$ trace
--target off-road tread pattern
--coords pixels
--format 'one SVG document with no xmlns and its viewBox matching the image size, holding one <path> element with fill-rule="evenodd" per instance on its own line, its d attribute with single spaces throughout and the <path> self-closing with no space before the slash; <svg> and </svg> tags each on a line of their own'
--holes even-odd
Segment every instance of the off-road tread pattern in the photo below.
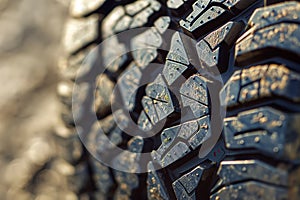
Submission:
<svg viewBox="0 0 300 200">
<path fill-rule="evenodd" d="M 249 22 L 249 31 L 242 36 L 240 41 L 238 41 L 236 49 L 236 63 L 241 66 L 249 64 L 249 61 L 254 62 L 261 61 L 270 57 L 285 57 L 289 59 L 295 60 L 299 59 L 299 52 L 300 40 L 299 36 L 300 8 L 299 4 L 295 2 L 289 2 L 285 4 L 270 6 L 265 9 L 259 9 L 254 13 Z"/>
<path fill-rule="evenodd" d="M 68 78 L 74 81 L 78 67 L 86 55 L 94 45 L 105 39 L 101 58 L 107 71 L 97 78 L 94 108 L 100 121 L 94 124 L 88 138 L 88 148 L 104 156 L 110 156 L 109 152 L 117 145 L 136 153 L 142 152 L 146 145 L 141 137 L 128 137 L 123 131 L 129 126 L 127 117 L 122 110 L 113 111 L 118 118 L 116 123 L 111 115 L 110 104 L 114 101 L 113 90 L 116 83 L 120 86 L 119 90 L 126 111 L 134 112 L 137 104 L 141 104 L 142 109 L 136 121 L 142 131 L 147 133 L 164 120 L 168 121 L 176 119 L 181 109 L 189 109 L 194 117 L 180 124 L 165 128 L 160 134 L 161 144 L 151 153 L 153 161 L 148 162 L 147 189 L 145 183 L 145 174 L 133 174 L 112 170 L 91 157 L 85 152 L 74 136 L 62 138 L 61 143 L 72 149 L 72 154 L 64 153 L 63 158 L 76 166 L 76 172 L 72 179 L 73 189 L 79 196 L 100 199 L 144 199 L 147 191 L 148 199 L 190 199 L 209 198 L 217 200 L 254 198 L 255 199 L 287 199 L 291 197 L 295 199 L 299 196 L 299 181 L 296 177 L 299 173 L 300 153 L 299 113 L 300 94 L 297 89 L 300 80 L 300 76 L 288 63 L 277 63 L 277 56 L 296 62 L 299 56 L 299 3 L 288 2 L 256 10 L 250 19 L 245 33 L 236 41 L 244 29 L 244 22 L 248 17 L 240 21 L 236 17 L 251 6 L 255 7 L 257 2 L 242 0 L 200 0 L 194 1 L 176 0 L 160 1 L 141 0 L 118 3 L 105 16 L 101 15 L 103 11 L 101 7 L 106 1 L 88 1 L 72 0 L 71 13 L 73 17 L 68 23 L 64 41 L 68 55 L 61 67 Z M 225 120 L 223 135 L 214 148 L 204 159 L 200 160 L 194 155 L 190 157 L 211 135 L 209 90 L 207 84 L 210 80 L 195 72 L 195 67 L 206 68 L 217 66 L 221 73 L 225 73 L 230 68 L 229 63 L 246 68 L 235 70 L 220 93 L 221 104 L 230 110 Z M 200 60 L 200 66 L 193 66 L 185 41 L 178 32 L 173 35 L 170 42 L 170 50 L 164 59 L 161 73 L 149 84 L 145 87 L 145 95 L 136 103 L 136 91 L 146 69 L 160 54 L 158 48 L 163 44 L 162 36 L 172 22 L 177 29 L 195 37 L 198 41 L 194 48 Z M 113 164 L 135 172 L 140 156 L 124 152 L 113 159 Z M 129 47 L 113 35 L 129 29 L 151 25 L 151 28 L 131 38 Z M 61 87 L 60 96 L 67 110 L 71 108 L 72 84 L 69 82 Z M 87 87 L 82 87 L 82 95 L 74 98 L 78 106 L 86 97 Z M 71 115 L 66 110 L 64 117 L 67 125 L 71 127 L 75 125 Z M 92 63 L 83 63 L 88 70 L 79 72 L 79 78 L 91 70 Z M 172 11 L 163 14 L 164 4 Z M 154 165 L 160 165 L 164 169 L 155 171 Z M 230 60 L 235 48 L 234 62 Z M 259 160 L 253 159 L 253 155 L 258 156 Z M 107 137 L 112 143 L 105 143 Z M 180 98 L 174 96 L 174 91 Z"/>
<path fill-rule="evenodd" d="M 250 68 L 236 71 L 225 86 L 221 92 L 222 104 L 228 107 L 232 107 L 236 106 L 253 101 L 265 98 L 270 98 L 275 97 L 290 101 L 296 103 L 300 101 L 300 94 L 297 89 L 300 82 L 300 75 L 297 73 L 292 71 L 283 65 L 273 64 L 267 64 L 265 65 L 254 66 Z"/>
<path fill-rule="evenodd" d="M 149 29 L 138 35 L 131 40 L 131 49 L 133 58 L 136 64 L 143 70 L 158 56 L 157 50 L 161 46 L 163 42 L 162 40 L 162 36 L 166 31 L 170 25 L 171 21 L 170 17 L 166 16 L 161 16 L 156 20 L 154 21 L 153 25 L 154 26 Z"/>
<path fill-rule="evenodd" d="M 190 170 L 190 173 L 182 177 L 168 186 L 163 183 L 167 175 L 163 173 L 153 171 L 153 165 L 158 165 L 165 168 L 177 162 L 199 147 L 211 136 L 210 117 L 210 103 L 207 98 L 208 94 L 207 79 L 199 74 L 189 75 L 187 79 L 182 75 L 187 69 L 191 70 L 192 67 L 181 37 L 179 33 L 174 33 L 171 40 L 170 50 L 166 58 L 167 59 L 163 69 L 163 74 L 158 75 L 159 83 L 166 87 L 170 87 L 180 79 L 184 78 L 179 87 L 175 88 L 179 96 L 182 108 L 188 108 L 192 111 L 194 120 L 189 120 L 179 125 L 164 129 L 160 135 L 161 144 L 157 150 L 152 151 L 151 155 L 153 160 L 148 167 L 149 172 L 148 181 L 148 198 L 152 199 L 171 198 L 183 199 L 190 198 L 195 198 L 200 195 L 196 192 L 197 184 L 192 188 L 188 181 L 193 181 L 192 176 L 199 180 L 194 182 L 200 182 L 202 173 L 192 173 L 203 167 L 203 174 L 205 174 L 212 169 L 213 164 L 206 166 L 197 166 Z M 223 156 L 221 148 L 217 145 L 219 149 L 208 156 L 207 162 L 218 162 Z M 165 94 L 164 90 L 155 89 L 160 95 Z M 171 195 L 170 193 L 170 189 L 166 189 L 171 186 Z M 158 190 L 161 194 L 155 194 Z M 187 190 L 190 191 L 189 193 L 183 192 Z M 167 84 L 163 82 L 166 80 Z M 164 79 L 159 77 L 164 77 Z M 159 99 L 164 100 L 164 98 Z"/>
<path fill-rule="evenodd" d="M 103 20 L 102 29 L 102 33 L 104 38 L 108 38 L 107 37 L 125 30 L 132 28 L 142 27 L 144 25 L 148 23 L 148 18 L 156 12 L 160 11 L 161 5 L 161 4 L 155 0 L 140 0 L 133 3 L 129 4 L 124 7 L 122 6 L 117 7 Z"/>
<path fill-rule="evenodd" d="M 146 96 L 143 97 L 144 101 L 148 96 L 148 100 L 150 97 L 150 101 L 144 103 L 143 105 L 144 111 L 143 113 L 148 116 L 150 120 L 145 119 L 148 117 L 144 116 L 141 116 L 138 121 L 138 124 L 141 129 L 145 131 L 149 131 L 153 127 L 152 124 L 146 123 L 151 121 L 155 122 L 156 120 L 157 122 L 162 120 L 166 118 L 175 111 L 175 105 L 173 101 L 169 90 L 161 74 L 159 74 L 155 80 L 152 83 L 148 84 L 145 90 Z M 152 108 L 150 107 L 154 107 L 154 109 Z"/>
<path fill-rule="evenodd" d="M 243 22 L 228 22 L 228 23 L 208 35 L 198 43 L 196 47 L 199 58 L 204 61 L 207 65 L 207 67 L 210 67 L 217 66 L 219 70 L 221 73 L 226 71 L 228 67 L 229 55 L 229 51 L 242 30 L 243 26 Z"/>
<path fill-rule="evenodd" d="M 190 107 L 193 113 L 196 118 L 200 118 L 210 113 L 209 106 L 210 106 L 207 98 L 208 94 L 208 90 L 205 78 L 202 77 L 198 74 L 192 76 L 188 79 L 186 81 L 180 88 L 181 99 L 182 101 L 183 107 Z"/>
<path fill-rule="evenodd" d="M 160 11 L 161 7 L 159 3 L 155 1 L 145 1 L 141 0 L 121 7 L 116 7 L 108 16 L 104 18 L 102 25 L 102 38 L 109 38 L 103 42 L 104 48 L 102 52 L 104 64 L 109 72 L 115 74 L 123 102 L 128 111 L 132 110 L 135 103 L 134 94 L 141 79 L 142 70 L 157 56 L 156 50 L 162 43 L 158 42 L 155 47 L 150 41 L 154 39 L 160 41 L 161 37 L 160 35 L 164 33 L 168 27 L 170 22 L 169 18 L 163 16 L 156 19 L 149 23 L 148 17 L 152 17 L 155 13 Z M 144 199 L 145 197 L 144 186 L 140 184 L 140 180 L 146 175 L 139 175 L 122 172 L 114 170 L 111 170 L 110 176 L 115 180 L 114 184 L 109 187 L 110 194 L 116 199 Z M 114 83 L 107 79 L 106 83 L 97 85 L 95 100 L 95 107 L 97 111 L 100 110 L 96 115 L 101 119 L 111 111 L 103 112 L 102 108 L 108 108 L 107 100 L 114 101 L 106 97 L 111 97 L 112 91 L 105 84 L 111 85 Z M 123 124 L 120 128 L 116 127 L 106 133 L 110 141 L 115 145 L 122 146 L 126 146 L 134 152 L 138 149 L 141 151 L 142 147 L 137 148 L 136 138 L 129 140 L 124 138 L 123 130 L 127 128 L 127 124 L 122 120 L 118 120 Z M 142 27 L 147 24 L 152 26 L 151 31 L 146 31 L 137 35 L 130 40 L 132 55 L 128 55 L 129 47 L 122 44 L 123 41 L 119 41 L 118 37 L 112 35 L 130 28 Z M 90 139 L 88 143 L 92 144 L 93 148 L 98 148 L 96 151 L 103 154 L 103 156 L 108 156 L 109 152 L 115 150 L 111 144 L 103 143 L 105 136 L 97 128 L 96 131 Z M 139 158 L 132 155 L 120 154 L 112 161 L 113 165 L 121 166 L 128 171 L 136 170 L 136 163 Z M 101 87 L 107 88 L 103 91 L 109 92 L 109 94 L 102 94 L 98 92 Z M 113 113 L 119 117 L 123 115 L 117 112 Z M 118 48 L 110 48 L 115 45 Z M 101 189 L 101 184 L 97 184 Z M 108 30 L 113 32 L 104 32 Z M 108 26 L 114 27 L 109 29 Z M 101 143 L 103 145 L 97 146 Z"/>
<path fill-rule="evenodd" d="M 245 197 L 259 199 L 297 199 L 298 191 L 290 184 L 291 176 L 296 172 L 299 165 L 299 131 L 297 127 L 299 123 L 299 99 L 296 87 L 299 83 L 299 75 L 288 63 L 295 58 L 285 56 L 288 54 L 299 55 L 299 48 L 295 48 L 298 44 L 298 35 L 294 34 L 297 29 L 298 9 L 299 3 L 293 2 L 278 4 L 264 8 L 257 9 L 249 20 L 247 32 L 241 36 L 236 45 L 235 62 L 240 67 L 250 66 L 245 69 L 235 71 L 222 90 L 220 94 L 222 104 L 230 109 L 229 115 L 224 121 L 224 132 L 225 146 L 229 151 L 227 160 L 221 162 L 217 174 L 219 179 L 213 190 L 212 199 L 242 199 Z M 279 163 L 289 163 L 290 166 L 279 167 Z M 260 161 L 252 160 L 253 156 L 260 156 Z M 293 105 L 293 109 L 287 112 L 289 103 Z M 230 160 L 241 156 L 245 160 Z M 279 57 L 285 57 L 285 61 L 277 61 Z M 294 44 L 288 45 L 290 39 L 294 40 Z M 292 11 L 293 17 L 289 17 L 288 11 Z M 259 61 L 263 64 L 255 64 Z"/>
<path fill-rule="evenodd" d="M 88 73 L 91 69 L 93 59 L 83 63 L 89 68 L 85 71 L 80 70 L 80 74 L 76 74 L 78 69 L 88 52 L 90 52 L 91 46 L 99 41 L 99 35 L 103 38 L 108 37 L 110 34 L 103 31 L 99 34 L 99 27 L 106 30 L 110 30 L 105 26 L 113 25 L 114 34 L 127 29 L 125 21 L 130 18 L 130 27 L 140 27 L 146 24 L 150 25 L 148 18 L 156 12 L 160 10 L 161 6 L 157 1 L 145 1 L 141 0 L 123 7 L 117 7 L 111 12 L 110 16 L 106 16 L 102 23 L 101 16 L 95 14 L 98 9 L 102 10 L 101 6 L 104 1 L 91 2 L 83 7 L 82 1 L 72 1 L 71 14 L 74 18 L 70 20 L 67 24 L 64 42 L 66 47 L 66 51 L 70 56 L 60 65 L 66 73 L 66 77 L 74 81 Z M 103 197 L 105 193 L 108 198 L 129 198 L 134 195 L 131 191 L 140 185 L 136 176 L 136 182 L 135 186 L 130 185 L 131 177 L 126 178 L 129 174 L 113 171 L 91 158 L 90 160 L 93 177 L 92 181 L 99 192 L 94 196 Z M 102 118 L 106 116 L 110 113 L 110 106 L 112 90 L 115 84 L 108 76 L 104 74 L 97 79 L 95 98 L 95 109 L 97 113 L 97 117 Z M 109 71 L 114 72 L 118 72 L 123 65 L 128 62 L 127 49 L 114 37 L 109 39 L 105 45 L 111 45 L 115 47 L 112 51 L 106 51 L 113 48 L 107 48 L 103 51 L 104 63 Z M 115 145 L 124 145 L 122 132 L 112 121 L 112 117 L 106 117 L 103 122 L 99 121 L 105 133 Z M 161 35 L 166 30 L 170 21 L 165 16 L 153 22 L 153 30 Z M 103 131 L 99 134 L 97 129 L 97 125 L 94 125 L 94 134 L 90 134 L 90 148 L 99 148 L 95 142 L 103 141 L 100 137 L 104 137 Z M 68 108 L 66 113 L 70 113 L 72 101 L 71 102 L 72 95 L 65 95 L 63 90 L 61 94 Z M 64 115 L 65 121 L 71 126 L 75 125 L 71 115 Z M 108 144 L 103 144 L 97 151 L 102 152 L 112 147 Z M 77 106 L 85 99 L 84 92 L 78 96 Z M 120 20 L 116 17 L 120 14 L 119 10 L 124 10 L 127 15 Z M 79 193 L 86 192 L 83 185 L 73 189 Z M 80 84 L 77 88 L 88 89 L 82 86 L 86 84 Z M 86 195 L 92 198 L 94 194 L 90 192 Z M 135 59 L 144 59 L 144 54 Z M 86 39 L 80 39 L 82 33 Z M 119 55 L 121 59 L 113 59 L 118 57 Z M 83 181 L 81 183 L 85 184 L 87 182 Z M 146 48 L 147 45 L 141 46 Z M 150 61 L 156 57 L 155 55 Z M 139 67 L 143 67 L 142 63 Z M 139 195 L 145 196 L 143 193 Z M 142 40 L 145 37 L 141 36 Z"/>
<path fill-rule="evenodd" d="M 189 59 L 187 55 L 187 53 L 184 47 L 181 37 L 179 33 L 176 33 L 172 36 L 170 49 L 166 58 L 166 62 L 164 67 L 162 73 L 166 80 L 168 85 L 171 85 L 189 68 Z"/>
<path fill-rule="evenodd" d="M 210 29 L 217 23 L 222 24 L 235 16 L 252 4 L 254 0 L 249 1 L 241 0 L 232 0 L 228 1 L 222 0 L 198 0 L 193 3 L 191 12 L 188 11 L 188 16 L 185 12 L 184 18 L 179 21 L 180 26 L 189 33 L 193 33 L 195 35 L 202 34 L 206 31 L 208 31 L 204 29 Z"/>
<path fill-rule="evenodd" d="M 299 160 L 299 156 L 296 155 L 299 153 L 298 146 L 293 145 L 294 141 L 295 140 L 299 139 L 299 132 L 293 124 L 299 120 L 299 116 L 286 114 L 270 107 L 262 107 L 257 109 L 246 111 L 239 113 L 237 117 L 227 118 L 225 122 L 224 132 L 225 136 L 226 147 L 230 149 L 256 149 L 260 153 L 274 158 L 275 159 L 282 159 Z M 287 140 L 287 138 L 294 138 L 294 140 Z M 291 149 L 292 145 L 295 149 Z"/>
</svg>

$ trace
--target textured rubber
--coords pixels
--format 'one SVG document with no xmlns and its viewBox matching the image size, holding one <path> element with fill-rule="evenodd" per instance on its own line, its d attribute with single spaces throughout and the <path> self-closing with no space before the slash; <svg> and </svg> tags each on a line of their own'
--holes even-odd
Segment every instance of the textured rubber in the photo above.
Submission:
<svg viewBox="0 0 300 200">
<path fill-rule="evenodd" d="M 64 41 L 66 56 L 59 66 L 66 80 L 59 84 L 59 94 L 63 103 L 62 119 L 74 134 L 58 139 L 64 148 L 62 156 L 65 160 L 75 166 L 76 172 L 70 179 L 71 189 L 81 197 L 93 199 L 212 199 L 216 200 L 239 199 L 298 199 L 300 195 L 300 126 L 300 89 L 300 71 L 299 67 L 300 45 L 300 3 L 295 2 L 234 0 L 169 0 L 165 1 L 147 0 L 127 1 L 107 0 L 73 0 L 71 4 L 71 17 L 66 26 Z M 90 129 L 84 148 L 75 132 L 75 125 L 72 115 L 72 105 L 78 107 L 89 98 L 89 91 L 93 86 L 84 78 L 86 74 L 93 72 L 95 64 L 83 61 L 95 46 L 101 43 L 103 47 L 100 51 L 93 54 L 107 69 L 94 80 L 95 88 L 93 103 L 98 120 Z M 147 164 L 148 173 L 137 174 L 118 171 L 99 162 L 86 151 L 92 149 L 104 156 L 111 156 L 112 145 L 105 143 L 104 137 L 108 137 L 114 145 L 135 153 L 151 152 L 151 161 Z M 214 146 L 205 157 L 199 157 L 198 152 L 215 132 L 213 102 L 227 109 L 223 129 Z M 137 167 L 136 163 L 141 158 L 125 152 L 111 159 L 113 163 L 132 173 Z M 138 27 L 150 27 L 132 35 L 124 41 L 113 35 Z M 125 130 L 129 129 L 130 123 L 126 112 L 129 112 L 140 130 L 136 136 L 128 135 Z M 204 69 L 213 70 L 214 66 L 218 69 L 222 82 L 213 76 L 203 73 Z M 192 37 L 197 42 L 191 43 L 182 36 L 182 32 Z M 72 98 L 72 87 L 80 88 L 79 95 Z M 170 37 L 164 37 L 168 29 L 176 30 Z M 111 105 L 116 102 L 122 106 L 114 111 Z M 162 128 L 158 135 L 153 136 L 152 132 L 158 128 Z M 153 69 L 153 63 L 159 63 L 159 69 Z M 145 86 L 139 87 L 144 80 L 148 81 Z M 84 112 L 79 109 L 77 116 Z M 169 51 L 161 51 L 162 46 Z M 98 122 L 103 130 L 99 130 Z"/>
</svg>

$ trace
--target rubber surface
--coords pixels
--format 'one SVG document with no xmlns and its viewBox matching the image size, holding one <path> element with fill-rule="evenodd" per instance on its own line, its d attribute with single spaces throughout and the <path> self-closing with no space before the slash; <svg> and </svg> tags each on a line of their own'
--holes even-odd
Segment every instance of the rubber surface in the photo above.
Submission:
<svg viewBox="0 0 300 200">
<path fill-rule="evenodd" d="M 74 0 L 71 5 L 71 20 L 67 23 L 64 42 L 66 50 L 66 56 L 60 67 L 66 79 L 59 87 L 67 88 L 59 91 L 64 106 L 63 119 L 68 127 L 75 133 L 63 140 L 66 151 L 64 159 L 76 166 L 76 172 L 72 179 L 73 190 L 80 196 L 87 196 L 91 199 L 212 199 L 218 200 L 235 199 L 298 199 L 300 195 L 299 187 L 300 141 L 300 105 L 300 71 L 299 66 L 300 44 L 300 3 L 293 2 L 230 0 L 232 1 L 185 0 L 152 1 L 148 0 L 128 1 L 92 1 Z M 93 73 L 94 63 L 82 62 L 93 47 L 101 43 L 104 47 L 95 55 L 107 69 L 94 80 L 96 89 L 93 103 L 97 117 L 103 131 L 96 124 L 92 124 L 87 139 L 87 147 L 82 146 L 75 132 L 71 106 L 80 107 L 81 103 L 90 98 L 88 91 L 93 87 L 84 78 L 86 74 Z M 113 147 L 105 143 L 103 137 L 108 137 L 113 144 L 136 153 L 151 152 L 152 161 L 147 164 L 148 173 L 135 174 L 118 171 L 99 162 L 88 153 L 85 148 L 94 150 L 105 156 L 109 156 Z M 199 157 L 198 152 L 216 131 L 213 107 L 217 105 L 227 108 L 221 135 L 205 157 Z M 139 156 L 133 157 L 125 152 L 111 159 L 114 164 L 134 172 Z M 113 35 L 137 27 L 151 27 L 133 35 L 125 41 Z M 131 128 L 127 111 L 139 128 L 139 135 L 133 136 L 123 131 Z M 72 99 L 72 86 L 80 88 L 79 95 Z M 213 73 L 209 75 L 202 72 L 208 70 L 214 72 L 218 69 L 220 80 Z M 184 33 L 193 38 L 195 42 L 189 42 L 179 33 Z M 116 102 L 122 106 L 115 111 L 110 107 Z M 177 30 L 169 37 L 165 37 L 168 29 Z M 151 135 L 158 127 L 161 131 L 156 135 Z M 153 63 L 159 63 L 158 69 L 153 69 Z M 148 81 L 145 86 L 139 87 L 144 80 Z M 169 51 L 161 51 L 162 46 Z M 79 68 L 84 68 L 79 71 L 76 78 L 76 73 Z M 84 112 L 79 110 L 78 115 Z"/>
</svg>

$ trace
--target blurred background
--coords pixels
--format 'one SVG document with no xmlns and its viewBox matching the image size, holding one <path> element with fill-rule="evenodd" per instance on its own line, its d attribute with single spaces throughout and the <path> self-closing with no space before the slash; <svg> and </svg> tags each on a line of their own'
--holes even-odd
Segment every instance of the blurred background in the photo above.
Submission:
<svg viewBox="0 0 300 200">
<path fill-rule="evenodd" d="M 60 42 L 68 12 L 68 0 L 0 0 L 0 96 L 0 169 L 2 176 L 0 180 L 0 199 L 71 199 L 76 199 L 76 195 L 71 193 L 66 186 L 65 176 L 72 173 L 73 168 L 56 157 L 60 153 L 53 140 L 53 135 L 57 124 L 59 105 L 56 95 L 56 85 L 59 79 L 57 64 L 59 56 L 62 52 Z"/>
</svg>

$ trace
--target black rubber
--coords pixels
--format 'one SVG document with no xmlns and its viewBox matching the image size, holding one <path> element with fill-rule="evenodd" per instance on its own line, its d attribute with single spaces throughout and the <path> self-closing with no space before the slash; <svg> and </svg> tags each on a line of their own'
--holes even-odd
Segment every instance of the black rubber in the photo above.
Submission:
<svg viewBox="0 0 300 200">
<path fill-rule="evenodd" d="M 300 199 L 300 193 L 300 113 L 300 61 L 300 2 L 290 2 L 254 0 L 136 0 L 105 0 L 73 0 L 71 4 L 70 19 L 67 23 L 64 41 L 66 56 L 59 66 L 65 79 L 59 86 L 59 95 L 63 103 L 62 119 L 73 133 L 64 138 L 57 137 L 64 149 L 63 159 L 75 166 L 76 172 L 70 179 L 70 188 L 82 198 L 99 199 L 212 199 L 216 200 L 239 199 Z M 86 151 L 93 149 L 104 156 L 111 156 L 112 147 L 105 143 L 104 137 L 108 137 L 114 145 L 135 153 L 151 152 L 152 161 L 147 164 L 148 173 L 128 173 L 115 170 L 99 162 Z M 72 105 L 79 108 L 83 102 L 91 100 L 99 121 L 91 123 L 85 140 L 86 146 L 82 145 L 76 133 L 72 110 Z M 133 157 L 125 152 L 111 159 L 118 165 L 133 172 L 140 157 Z M 199 158 L 198 152 L 223 123 L 222 132 L 206 156 Z M 113 36 L 124 31 L 140 27 L 151 27 L 130 35 L 125 41 Z M 101 43 L 102 49 L 93 54 L 101 65 L 90 62 L 81 63 L 94 47 Z M 101 66 L 108 66 L 104 73 L 99 74 L 92 84 L 84 78 L 90 73 L 100 73 L 93 68 Z M 135 137 L 126 133 L 130 126 L 127 112 L 140 129 Z M 224 120 L 213 110 L 216 105 L 227 110 Z M 72 87 L 80 88 L 78 95 L 72 98 Z M 111 105 L 116 103 L 121 105 L 115 110 L 111 110 Z M 150 135 L 159 128 L 162 128 L 158 135 Z M 192 43 L 182 33 L 194 38 Z M 158 63 L 158 69 L 153 68 L 153 63 Z M 170 36 L 168 29 L 176 30 Z M 89 93 L 93 87 L 97 88 L 95 92 Z M 144 80 L 148 84 L 139 87 Z M 79 110 L 78 116 L 86 111 Z M 99 130 L 98 123 L 101 125 L 103 132 Z M 112 38 L 103 43 L 108 37 Z M 213 72 L 208 75 L 205 71 Z"/>
</svg>

